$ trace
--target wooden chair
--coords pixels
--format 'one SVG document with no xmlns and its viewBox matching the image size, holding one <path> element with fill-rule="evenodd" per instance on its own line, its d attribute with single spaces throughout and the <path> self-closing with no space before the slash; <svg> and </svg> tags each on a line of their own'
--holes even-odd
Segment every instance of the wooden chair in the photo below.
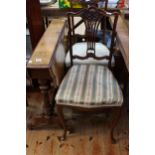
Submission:
<svg viewBox="0 0 155 155">
<path fill-rule="evenodd" d="M 112 141 L 116 142 L 113 135 L 114 128 L 118 121 L 120 115 L 121 109 L 123 102 L 123 97 L 122 92 L 116 80 L 111 71 L 111 64 L 112 54 L 114 46 L 114 43 L 116 35 L 116 28 L 118 17 L 117 11 L 112 13 L 104 11 L 93 6 L 86 9 L 84 9 L 77 13 L 68 13 L 69 36 L 70 40 L 70 48 L 71 66 L 68 71 L 61 83 L 55 98 L 56 102 L 56 106 L 59 118 L 61 124 L 64 129 L 64 133 L 62 139 L 64 140 L 66 137 L 66 133 L 68 129 L 64 120 L 63 109 L 64 107 L 68 107 L 77 110 L 96 113 L 106 111 L 107 109 L 113 112 L 114 114 L 110 131 Z M 102 44 L 102 51 L 105 55 L 105 51 L 109 51 L 108 55 L 101 56 L 96 55 L 96 49 L 100 43 L 96 43 L 95 37 L 103 16 L 109 17 L 114 15 L 114 24 L 112 25 L 111 38 L 110 49 L 104 44 Z M 74 30 L 75 26 L 72 19 L 72 18 L 76 16 L 80 16 L 85 23 L 86 31 L 85 39 L 87 43 L 85 48 L 80 49 L 85 51 L 86 55 L 82 56 L 72 54 L 75 47 L 74 42 Z M 99 60 L 104 59 L 108 59 L 108 66 L 100 64 L 73 64 L 74 59 L 83 59 L 93 58 Z M 103 41 L 105 44 L 105 30 L 103 30 Z M 79 49 L 79 53 L 81 52 Z"/>
</svg>

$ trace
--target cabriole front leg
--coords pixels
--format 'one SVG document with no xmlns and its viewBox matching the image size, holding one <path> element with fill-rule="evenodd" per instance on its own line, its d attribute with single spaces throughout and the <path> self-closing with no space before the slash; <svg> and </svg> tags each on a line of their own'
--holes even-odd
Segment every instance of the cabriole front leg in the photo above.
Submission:
<svg viewBox="0 0 155 155">
<path fill-rule="evenodd" d="M 114 109 L 112 110 L 113 114 L 113 118 L 112 121 L 110 134 L 112 143 L 115 144 L 117 142 L 115 138 L 114 137 L 114 130 L 120 118 L 121 114 L 121 108 L 116 108 L 118 109 Z"/>
</svg>

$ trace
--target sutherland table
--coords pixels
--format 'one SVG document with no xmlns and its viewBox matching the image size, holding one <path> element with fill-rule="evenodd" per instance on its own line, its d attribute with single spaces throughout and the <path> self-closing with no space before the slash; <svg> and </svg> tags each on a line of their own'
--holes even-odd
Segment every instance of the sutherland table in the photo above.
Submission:
<svg viewBox="0 0 155 155">
<path fill-rule="evenodd" d="M 61 81 L 62 77 L 64 73 L 64 65 L 65 55 L 64 38 L 66 25 L 66 21 L 63 19 L 54 19 L 46 30 L 36 47 L 29 61 L 28 60 L 27 69 L 29 74 L 32 79 L 37 79 L 38 81 L 39 87 L 43 96 L 44 101 L 43 108 L 42 112 L 44 116 L 50 116 L 51 114 L 51 106 L 48 94 L 50 90 L 54 91 L 57 87 Z"/>
</svg>

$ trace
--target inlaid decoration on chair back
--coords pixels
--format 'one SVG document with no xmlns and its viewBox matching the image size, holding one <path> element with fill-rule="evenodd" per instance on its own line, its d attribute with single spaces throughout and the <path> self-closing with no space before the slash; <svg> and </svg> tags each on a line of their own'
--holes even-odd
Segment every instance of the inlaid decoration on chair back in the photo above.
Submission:
<svg viewBox="0 0 155 155">
<path fill-rule="evenodd" d="M 119 13 L 117 12 L 108 12 L 95 7 L 96 6 L 92 6 L 90 7 L 82 10 L 76 13 L 71 12 L 69 13 L 68 14 L 69 35 L 70 48 L 71 64 L 72 65 L 73 64 L 73 60 L 71 59 L 86 59 L 90 57 L 91 57 L 98 60 L 104 59 L 108 59 L 110 63 L 111 62 L 112 52 L 114 44 L 114 42 L 116 34 L 116 27 Z M 82 56 L 77 55 L 73 55 L 72 49 L 72 45 L 76 42 L 74 41 L 75 37 L 75 29 L 82 23 L 84 23 L 85 29 L 85 33 L 83 37 L 83 40 L 88 43 L 87 44 L 86 55 L 82 57 Z M 99 57 L 96 55 L 95 46 L 97 42 L 98 33 L 100 32 L 102 36 L 101 42 L 105 45 L 107 46 L 106 39 L 107 32 L 110 33 L 110 44 L 108 48 L 111 50 L 110 54 L 106 56 Z M 114 24 L 110 26 L 112 27 L 109 29 L 107 29 L 107 18 L 111 17 L 109 16 L 114 16 Z M 74 24 L 74 18 L 76 17 L 80 17 L 81 19 L 80 23 Z M 101 27 L 102 24 L 102 29 Z"/>
</svg>

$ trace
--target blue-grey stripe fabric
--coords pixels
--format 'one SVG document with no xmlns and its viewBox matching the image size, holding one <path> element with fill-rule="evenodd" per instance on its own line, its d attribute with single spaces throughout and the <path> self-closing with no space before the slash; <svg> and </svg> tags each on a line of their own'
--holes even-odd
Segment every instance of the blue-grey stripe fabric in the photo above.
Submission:
<svg viewBox="0 0 155 155">
<path fill-rule="evenodd" d="M 123 102 L 123 97 L 122 92 L 117 82 L 112 73 L 107 67 L 99 65 L 73 65 L 68 72 L 64 78 L 60 86 L 56 95 L 56 100 L 57 104 L 68 105 L 84 107 L 88 107 L 89 108 L 93 107 L 112 106 L 121 106 Z"/>
</svg>

